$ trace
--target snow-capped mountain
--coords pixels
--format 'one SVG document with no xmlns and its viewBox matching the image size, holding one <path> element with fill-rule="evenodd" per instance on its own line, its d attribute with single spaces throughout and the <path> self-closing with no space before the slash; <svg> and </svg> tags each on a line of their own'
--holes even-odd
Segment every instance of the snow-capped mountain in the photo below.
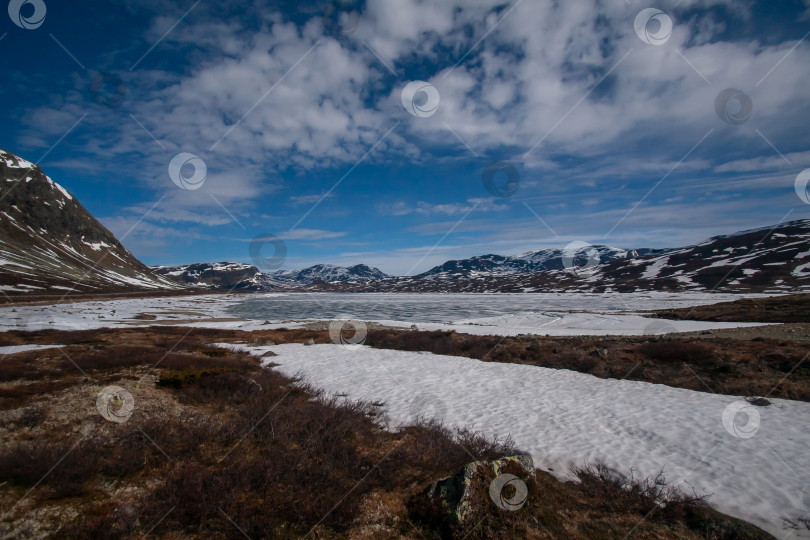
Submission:
<svg viewBox="0 0 810 540">
<path fill-rule="evenodd" d="M 474 257 L 461 260 L 452 260 L 416 276 L 417 278 L 426 279 L 467 278 L 479 276 L 490 276 L 527 273 L 563 269 L 563 249 L 547 249 L 524 253 L 519 255 L 506 257 L 492 254 Z M 603 246 L 593 246 L 599 254 L 599 261 L 603 263 L 628 257 L 630 253 L 626 250 Z"/>
<path fill-rule="evenodd" d="M 176 284 L 156 275 L 124 248 L 109 230 L 103 226 L 65 189 L 43 173 L 39 167 L 7 151 L 0 150 L 0 291 L 8 295 L 33 294 L 64 294 L 70 291 L 89 293 L 94 292 L 118 292 L 149 289 L 179 288 Z"/>
<path fill-rule="evenodd" d="M 314 290 L 430 292 L 544 292 L 581 291 L 596 292 L 611 291 L 624 292 L 640 290 L 683 291 L 756 292 L 784 293 L 810 290 L 810 220 L 800 220 L 769 227 L 713 237 L 696 245 L 675 249 L 648 249 L 626 250 L 600 246 L 590 246 L 576 253 L 567 263 L 563 263 L 564 250 L 556 249 L 537 251 L 511 257 L 488 255 L 446 263 L 414 277 L 395 277 L 364 284 L 311 284 L 303 290 Z"/>
<path fill-rule="evenodd" d="M 156 273 L 178 282 L 196 287 L 239 290 L 272 290 L 316 283 L 364 283 L 390 277 L 377 269 L 362 264 L 349 267 L 344 267 L 322 264 L 303 269 L 293 270 L 281 270 L 265 275 L 255 266 L 243 263 L 223 262 L 221 263 L 202 263 L 175 267 L 161 266 L 151 267 Z"/>
<path fill-rule="evenodd" d="M 294 284 L 309 284 L 317 282 L 370 282 L 390 277 L 378 269 L 361 264 L 349 267 L 342 267 L 325 264 L 319 264 L 302 270 L 277 271 L 269 275 L 273 281 Z"/>
<path fill-rule="evenodd" d="M 221 262 L 219 263 L 202 263 L 180 266 L 155 266 L 151 268 L 155 273 L 171 280 L 194 287 L 237 290 L 269 290 L 275 287 L 258 268 L 249 264 L 229 262 Z"/>
</svg>

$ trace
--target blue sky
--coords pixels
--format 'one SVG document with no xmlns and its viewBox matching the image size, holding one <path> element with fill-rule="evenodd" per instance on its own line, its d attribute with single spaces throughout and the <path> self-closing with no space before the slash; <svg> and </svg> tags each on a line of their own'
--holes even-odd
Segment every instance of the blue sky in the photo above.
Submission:
<svg viewBox="0 0 810 540">
<path fill-rule="evenodd" d="M 810 1 L 763 2 L 707 0 L 657 1 L 445 1 L 308 2 L 123 0 L 74 3 L 40 0 L 48 10 L 40 26 L 34 1 L 20 1 L 23 18 L 1 17 L 0 59 L 5 79 L 1 88 L 0 146 L 35 162 L 70 191 L 147 265 L 230 260 L 250 262 L 249 245 L 254 238 L 280 237 L 288 249 L 284 269 L 319 263 L 370 264 L 392 274 L 416 273 L 449 259 L 487 253 L 512 254 L 579 241 L 626 247 L 674 247 L 724 233 L 808 217 L 808 206 L 795 195 L 794 178 L 810 165 L 810 79 Z M 182 189 L 171 180 L 168 165 L 180 153 L 196 155 L 208 172 L 199 190 Z M 507 198 L 486 190 L 481 173 L 495 161 L 510 165 L 520 178 L 517 190 Z M 403 105 L 403 88 L 421 80 L 439 97 L 437 108 L 418 92 L 410 112 Z M 738 97 L 717 106 L 717 96 L 730 87 Z M 181 174 L 191 178 L 194 169 L 187 165 Z M 739 109 L 749 99 L 751 114 Z"/>
</svg>

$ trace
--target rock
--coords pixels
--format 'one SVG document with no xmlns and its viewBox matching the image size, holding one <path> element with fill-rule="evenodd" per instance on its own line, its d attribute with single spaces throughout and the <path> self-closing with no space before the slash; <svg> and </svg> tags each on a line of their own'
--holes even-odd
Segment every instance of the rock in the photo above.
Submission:
<svg viewBox="0 0 810 540">
<path fill-rule="evenodd" d="M 278 356 L 275 352 L 271 351 L 268 351 L 261 355 L 261 358 L 272 357 Z"/>
<path fill-rule="evenodd" d="M 271 346 L 276 344 L 271 340 L 264 338 L 257 338 L 252 341 L 252 346 L 256 347 L 263 346 Z"/>
<path fill-rule="evenodd" d="M 445 522 L 448 516 L 451 524 L 460 525 L 476 520 L 481 513 L 491 511 L 493 506 L 502 510 L 516 510 L 523 506 L 528 496 L 528 485 L 534 485 L 534 469 L 531 457 L 527 455 L 516 455 L 488 462 L 477 461 L 467 464 L 461 471 L 450 477 L 434 482 L 421 493 L 408 501 L 412 511 L 420 520 Z M 508 484 L 514 488 L 508 496 L 503 488 Z"/>
<path fill-rule="evenodd" d="M 603 358 L 607 358 L 608 356 L 608 350 L 604 348 L 597 348 L 596 347 L 595 352 L 599 357 Z"/>
<path fill-rule="evenodd" d="M 771 405 L 770 401 L 764 398 L 760 397 L 749 397 L 745 400 L 752 405 L 756 406 L 763 407 Z"/>
<path fill-rule="evenodd" d="M 410 328 L 410 329 L 414 331 L 418 330 L 418 326 L 414 324 L 412 324 Z"/>
<path fill-rule="evenodd" d="M 251 388 L 254 393 L 260 393 L 262 390 L 262 386 L 255 380 L 249 377 L 248 382 Z"/>
<path fill-rule="evenodd" d="M 308 346 L 316 345 L 315 344 L 314 339 L 310 339 L 303 343 L 303 345 Z"/>
</svg>

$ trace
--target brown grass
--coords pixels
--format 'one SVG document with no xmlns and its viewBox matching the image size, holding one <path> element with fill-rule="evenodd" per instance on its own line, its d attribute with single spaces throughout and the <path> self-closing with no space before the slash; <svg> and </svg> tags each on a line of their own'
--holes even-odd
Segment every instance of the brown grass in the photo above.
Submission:
<svg viewBox="0 0 810 540">
<path fill-rule="evenodd" d="M 172 385 L 142 389 L 158 406 L 136 402 L 136 413 L 125 423 L 115 425 L 99 418 L 91 404 L 67 410 L 63 405 L 73 392 L 83 396 L 84 378 L 75 368 L 47 350 L 27 358 L 35 368 L 8 383 L 62 384 L 34 403 L 0 445 L 0 498 L 15 504 L 30 489 L 31 493 L 3 524 L 12 533 L 25 525 L 65 538 L 153 536 L 224 538 L 241 537 L 240 529 L 253 538 L 310 536 L 314 538 L 402 537 L 441 538 L 620 538 L 634 528 L 659 492 L 610 479 L 585 477 L 581 484 L 563 483 L 539 470 L 529 482 L 530 499 L 520 512 L 501 512 L 482 491 L 474 498 L 480 520 L 460 528 L 419 515 L 408 502 L 433 481 L 453 474 L 473 460 L 490 460 L 519 452 L 510 439 L 490 440 L 470 430 L 456 430 L 431 422 L 421 422 L 394 433 L 382 429 L 380 406 L 330 398 L 266 368 L 247 355 L 206 346 L 209 341 L 259 337 L 235 333 L 193 332 L 184 337 L 185 329 L 94 330 L 81 336 L 72 335 L 71 357 L 97 380 L 158 381 L 162 373 L 206 373 Z M 641 538 L 667 538 L 674 532 L 682 538 L 704 538 L 708 524 L 711 538 L 725 538 L 719 533 L 739 524 L 686 501 L 680 513 L 655 512 L 633 532 Z M 260 333 L 278 343 L 308 340 L 292 330 Z M 416 338 L 450 347 L 459 337 L 446 334 Z M 484 354 L 484 340 L 465 349 L 470 354 Z M 533 353 L 523 343 L 527 359 L 543 352 L 548 344 L 537 345 Z M 736 529 L 739 538 L 755 538 L 752 527 Z M 516 343 L 506 343 L 496 354 L 508 357 Z M 305 334 L 326 342 L 325 332 Z M 38 339 L 56 340 L 55 334 L 40 334 Z M 66 509 L 79 509 L 74 518 Z"/>
</svg>

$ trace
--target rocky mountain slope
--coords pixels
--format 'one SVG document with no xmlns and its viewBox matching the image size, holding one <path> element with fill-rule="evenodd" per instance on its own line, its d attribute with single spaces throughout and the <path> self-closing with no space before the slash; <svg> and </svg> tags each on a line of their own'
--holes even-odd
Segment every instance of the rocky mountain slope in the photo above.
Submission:
<svg viewBox="0 0 810 540">
<path fill-rule="evenodd" d="M 220 263 L 203 263 L 180 266 L 157 266 L 151 268 L 155 273 L 180 283 L 197 287 L 239 290 L 265 290 L 288 289 L 295 286 L 326 282 L 354 284 L 384 279 L 390 277 L 379 270 L 362 264 L 349 267 L 341 267 L 322 264 L 299 270 L 281 270 L 265 275 L 255 266 L 242 263 L 222 262 Z"/>
<path fill-rule="evenodd" d="M 318 282 L 367 283 L 390 277 L 378 269 L 361 264 L 349 267 L 340 267 L 332 265 L 320 264 L 301 270 L 277 271 L 269 275 L 272 280 L 280 283 L 303 284 L 309 284 Z"/>
<path fill-rule="evenodd" d="M 810 220 L 800 220 L 769 227 L 713 237 L 696 245 L 675 249 L 644 249 L 629 251 L 603 246 L 586 246 L 566 256 L 566 250 L 543 250 L 513 257 L 490 255 L 449 262 L 414 277 L 396 277 L 360 284 L 311 284 L 302 290 L 313 290 L 425 292 L 505 292 L 612 291 L 623 292 L 641 290 L 686 291 L 753 292 L 787 293 L 810 290 Z"/>
<path fill-rule="evenodd" d="M 157 273 L 182 283 L 200 287 L 254 290 L 325 291 L 354 292 L 546 292 L 577 291 L 590 292 L 646 290 L 791 293 L 810 290 L 810 220 L 800 220 L 769 227 L 713 237 L 696 245 L 675 249 L 642 249 L 628 250 L 605 246 L 584 244 L 570 248 L 538 250 L 514 256 L 484 255 L 461 260 L 451 260 L 416 276 L 392 278 L 375 268 L 359 265 L 346 268 L 328 265 L 318 265 L 302 270 L 278 271 L 265 275 L 254 266 L 238 263 L 222 263 L 153 268 Z"/>
<path fill-rule="evenodd" d="M 68 191 L 45 175 L 39 167 L 11 153 L 0 150 L 0 291 L 7 296 L 30 294 L 103 293 L 174 288 L 180 288 L 176 283 L 156 275 L 123 247 L 110 231 L 98 222 Z"/>
<path fill-rule="evenodd" d="M 219 263 L 202 263 L 179 266 L 157 266 L 151 267 L 152 271 L 165 278 L 183 284 L 194 287 L 218 289 L 249 290 L 272 290 L 274 286 L 258 268 L 248 264 L 227 262 Z"/>
<path fill-rule="evenodd" d="M 562 270 L 564 266 L 565 249 L 545 249 L 507 257 L 491 254 L 460 260 L 452 260 L 445 263 L 416 276 L 420 279 L 440 277 L 445 278 L 471 278 L 481 276 L 493 276 L 513 274 L 521 274 L 554 270 Z M 640 257 L 655 254 L 661 254 L 670 250 L 662 250 L 643 249 L 631 251 L 600 245 L 592 247 L 596 251 L 592 256 L 595 262 L 598 253 L 598 262 L 605 263 L 615 260 Z M 576 260 L 583 258 L 582 265 L 587 257 L 584 251 L 576 254 Z"/>
</svg>

